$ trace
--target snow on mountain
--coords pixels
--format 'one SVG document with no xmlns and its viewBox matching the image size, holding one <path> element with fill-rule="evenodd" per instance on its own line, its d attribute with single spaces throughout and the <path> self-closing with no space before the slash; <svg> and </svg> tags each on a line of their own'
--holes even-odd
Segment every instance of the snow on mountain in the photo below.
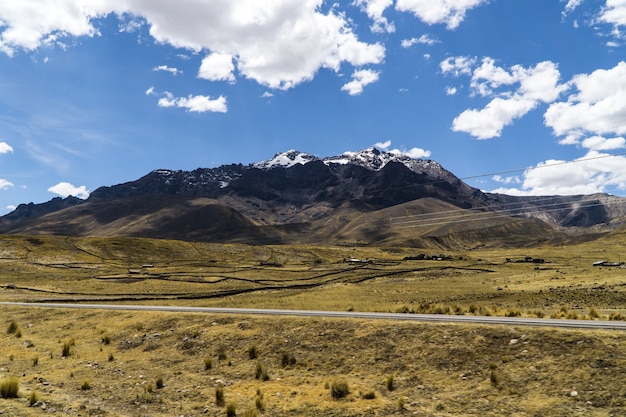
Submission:
<svg viewBox="0 0 626 417">
<path fill-rule="evenodd" d="M 355 152 L 349 151 L 337 156 L 328 157 L 321 159 L 327 165 L 336 164 L 344 165 L 349 164 L 358 165 L 373 171 L 380 171 L 388 162 L 400 162 L 416 173 L 422 174 L 422 173 L 448 180 L 455 179 L 454 175 L 447 171 L 438 163 L 432 160 L 415 159 L 398 152 L 386 152 L 372 147 L 367 149 Z M 321 160 L 319 158 L 311 154 L 297 151 L 293 149 L 285 152 L 278 153 L 271 159 L 252 164 L 251 166 L 257 168 L 266 170 L 279 167 L 288 168 L 298 164 L 305 164 L 312 161 Z"/>
<path fill-rule="evenodd" d="M 288 168 L 297 164 L 303 164 L 320 159 L 315 156 L 307 153 L 303 153 L 292 149 L 286 152 L 278 153 L 272 158 L 268 160 L 252 164 L 253 167 L 261 169 L 270 169 L 278 167 Z"/>
</svg>

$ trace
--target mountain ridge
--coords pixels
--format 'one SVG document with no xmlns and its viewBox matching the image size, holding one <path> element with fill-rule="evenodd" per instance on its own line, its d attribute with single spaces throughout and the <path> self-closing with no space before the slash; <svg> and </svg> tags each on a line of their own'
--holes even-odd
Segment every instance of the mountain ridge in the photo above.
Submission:
<svg viewBox="0 0 626 417">
<path fill-rule="evenodd" d="M 278 153 L 268 160 L 248 165 L 232 164 L 190 171 L 157 169 L 136 180 L 116 185 L 99 187 L 85 200 L 69 197 L 65 199 L 56 198 L 41 204 L 22 204 L 13 212 L 0 218 L 0 233 L 127 236 L 258 244 L 274 243 L 345 244 L 349 242 L 364 244 L 436 246 L 517 243 L 525 245 L 553 240 L 568 241 L 568 236 L 595 235 L 619 227 L 626 214 L 626 199 L 609 195 L 522 197 L 486 193 L 468 185 L 437 162 L 369 148 L 365 150 L 324 158 L 294 150 Z"/>
</svg>

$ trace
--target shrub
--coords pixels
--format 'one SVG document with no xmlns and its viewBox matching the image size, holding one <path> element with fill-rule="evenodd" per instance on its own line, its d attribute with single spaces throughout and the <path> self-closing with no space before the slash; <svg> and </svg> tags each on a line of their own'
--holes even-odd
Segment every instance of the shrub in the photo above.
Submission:
<svg viewBox="0 0 626 417">
<path fill-rule="evenodd" d="M 257 379 L 261 379 L 263 381 L 267 381 L 270 379 L 266 369 L 259 361 L 256 366 L 255 374 L 255 378 Z"/>
<path fill-rule="evenodd" d="M 296 363 L 296 357 L 286 352 L 281 353 L 281 366 L 284 368 L 295 365 Z"/>
<path fill-rule="evenodd" d="M 388 391 L 393 391 L 394 389 L 394 377 L 395 376 L 391 375 L 387 377 L 386 382 L 386 387 Z"/>
<path fill-rule="evenodd" d="M 212 367 L 212 359 L 208 357 L 206 357 L 205 356 L 204 363 L 205 370 L 210 370 Z"/>
<path fill-rule="evenodd" d="M 111 341 L 111 340 L 109 335 L 106 335 L 102 337 L 102 343 L 105 345 L 109 345 Z"/>
<path fill-rule="evenodd" d="M 229 417 L 236 417 L 236 407 L 234 403 L 229 403 L 226 408 L 226 416 Z"/>
<path fill-rule="evenodd" d="M 491 384 L 495 387 L 498 387 L 500 380 L 495 370 L 496 369 L 492 369 L 490 375 L 490 380 Z"/>
<path fill-rule="evenodd" d="M 227 359 L 226 351 L 226 347 L 224 345 L 220 345 L 217 349 L 217 354 L 218 360 L 223 360 Z"/>
<path fill-rule="evenodd" d="M 113 353 L 109 353 L 108 357 L 108 361 L 111 362 L 115 360 Z"/>
<path fill-rule="evenodd" d="M 215 402 L 216 406 L 220 407 L 224 406 L 225 402 L 224 395 L 223 387 L 219 386 L 215 388 Z"/>
<path fill-rule="evenodd" d="M 600 316 L 598 312 L 595 308 L 591 308 L 589 312 L 589 315 L 590 319 L 596 319 L 600 318 Z"/>
<path fill-rule="evenodd" d="M 90 390 L 91 388 L 90 381 L 87 379 L 82 382 L 80 389 L 84 391 L 86 390 Z"/>
<path fill-rule="evenodd" d="M 257 391 L 257 394 L 255 400 L 255 405 L 256 409 L 262 412 L 265 410 L 265 407 L 263 394 L 259 388 Z"/>
<path fill-rule="evenodd" d="M 363 399 L 369 400 L 377 398 L 376 397 L 375 393 L 373 390 L 362 395 Z"/>
<path fill-rule="evenodd" d="M 16 398 L 18 397 L 19 387 L 19 382 L 17 378 L 11 377 L 6 377 L 0 384 L 0 397 L 5 399 Z"/>
<path fill-rule="evenodd" d="M 62 357 L 69 357 L 71 354 L 71 347 L 75 345 L 75 343 L 74 339 L 69 339 L 65 342 L 64 343 L 62 349 Z"/>
<path fill-rule="evenodd" d="M 7 330 L 7 334 L 15 334 L 18 329 L 18 325 L 17 324 L 14 320 L 10 322 L 8 327 Z"/>
<path fill-rule="evenodd" d="M 38 357 L 34 357 L 33 360 L 33 366 L 37 366 L 38 364 Z"/>
<path fill-rule="evenodd" d="M 164 386 L 163 378 L 160 375 L 156 380 L 155 384 L 157 389 L 162 389 Z"/>
<path fill-rule="evenodd" d="M 341 379 L 342 380 L 336 380 L 332 382 L 330 386 L 331 394 L 332 398 L 337 400 L 345 397 L 350 393 L 348 384 L 345 380 Z"/>
<path fill-rule="evenodd" d="M 609 317 L 609 320 L 615 321 L 619 321 L 626 320 L 626 316 L 623 315 L 619 312 L 613 312 L 615 313 L 611 313 Z"/>
<path fill-rule="evenodd" d="M 256 346 L 254 345 L 253 345 L 248 348 L 248 355 L 251 360 L 256 359 L 258 355 L 258 351 Z"/>
</svg>

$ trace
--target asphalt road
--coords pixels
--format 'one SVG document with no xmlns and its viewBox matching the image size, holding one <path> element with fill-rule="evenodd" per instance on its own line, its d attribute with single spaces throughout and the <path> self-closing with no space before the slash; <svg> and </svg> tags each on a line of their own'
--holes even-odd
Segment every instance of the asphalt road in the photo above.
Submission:
<svg viewBox="0 0 626 417">
<path fill-rule="evenodd" d="M 510 317 L 418 314 L 368 312 L 353 312 L 306 310 L 289 310 L 237 308 L 201 307 L 133 305 L 59 303 L 34 303 L 0 302 L 1 306 L 13 306 L 64 309 L 85 309 L 120 310 L 182 312 L 193 313 L 228 314 L 253 315 L 313 317 L 396 320 L 422 322 L 465 323 L 492 325 L 528 326 L 588 329 L 626 330 L 626 322 L 622 321 L 547 319 Z"/>
</svg>

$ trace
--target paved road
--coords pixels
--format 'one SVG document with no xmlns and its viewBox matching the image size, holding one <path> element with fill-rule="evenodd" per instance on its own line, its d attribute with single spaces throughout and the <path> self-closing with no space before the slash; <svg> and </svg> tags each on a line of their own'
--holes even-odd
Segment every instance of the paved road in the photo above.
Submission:
<svg viewBox="0 0 626 417">
<path fill-rule="evenodd" d="M 492 316 L 414 314 L 365 312 L 352 312 L 305 310 L 254 309 L 246 308 L 194 307 L 177 306 L 92 304 L 38 303 L 0 302 L 0 306 L 11 306 L 68 309 L 136 310 L 141 311 L 156 311 L 198 313 L 256 315 L 282 316 L 323 317 L 370 319 L 401 320 L 423 322 L 461 323 L 496 325 L 555 327 L 567 328 L 590 329 L 626 330 L 626 322 L 620 321 L 580 320 L 496 317 Z"/>
</svg>

